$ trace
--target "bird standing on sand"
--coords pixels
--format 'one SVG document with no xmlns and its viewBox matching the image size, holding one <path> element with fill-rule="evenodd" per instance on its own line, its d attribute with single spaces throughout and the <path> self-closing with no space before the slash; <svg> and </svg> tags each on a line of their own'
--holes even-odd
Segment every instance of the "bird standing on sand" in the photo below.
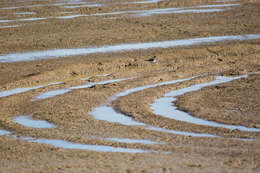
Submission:
<svg viewBox="0 0 260 173">
<path fill-rule="evenodd" d="M 155 63 L 157 59 L 155 55 L 154 57 L 153 57 L 149 59 L 148 60 L 148 61 L 153 62 Z"/>
</svg>

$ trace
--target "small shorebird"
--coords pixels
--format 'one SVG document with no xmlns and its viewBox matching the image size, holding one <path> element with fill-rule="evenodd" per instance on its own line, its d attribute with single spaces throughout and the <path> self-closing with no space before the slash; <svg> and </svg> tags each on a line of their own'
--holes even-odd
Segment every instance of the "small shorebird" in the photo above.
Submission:
<svg viewBox="0 0 260 173">
<path fill-rule="evenodd" d="M 157 59 L 157 57 L 155 56 L 151 58 L 146 61 L 154 62 L 155 63 Z"/>
</svg>

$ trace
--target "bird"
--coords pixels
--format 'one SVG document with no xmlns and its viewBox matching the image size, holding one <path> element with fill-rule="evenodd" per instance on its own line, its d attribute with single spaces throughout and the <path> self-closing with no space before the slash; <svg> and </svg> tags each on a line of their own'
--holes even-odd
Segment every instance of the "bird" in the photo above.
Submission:
<svg viewBox="0 0 260 173">
<path fill-rule="evenodd" d="M 155 63 L 157 59 L 157 57 L 155 56 L 151 58 L 147 60 L 147 61 Z"/>
</svg>

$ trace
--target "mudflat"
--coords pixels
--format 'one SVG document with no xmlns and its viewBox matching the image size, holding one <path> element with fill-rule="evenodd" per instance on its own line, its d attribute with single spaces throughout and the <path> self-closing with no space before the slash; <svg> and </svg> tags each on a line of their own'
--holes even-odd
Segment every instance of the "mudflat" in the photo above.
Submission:
<svg viewBox="0 0 260 173">
<path fill-rule="evenodd" d="M 49 1 L 13 1 L 1 0 L 0 5 L 0 166 L 2 172 L 157 172 L 260 172 L 260 166 L 260 60 L 260 3 L 256 0 L 225 1 L 189 0 L 166 0 L 138 1 L 134 0 L 84 1 L 63 0 Z"/>
</svg>

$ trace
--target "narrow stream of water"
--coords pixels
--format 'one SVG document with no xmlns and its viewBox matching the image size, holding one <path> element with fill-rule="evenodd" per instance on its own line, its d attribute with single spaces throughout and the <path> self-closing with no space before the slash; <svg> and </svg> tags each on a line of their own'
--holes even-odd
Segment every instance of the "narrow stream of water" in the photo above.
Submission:
<svg viewBox="0 0 260 173">
<path fill-rule="evenodd" d="M 188 46 L 206 43 L 211 43 L 227 41 L 241 40 L 245 40 L 260 39 L 260 35 L 254 34 L 250 34 L 246 35 L 242 35 L 224 36 L 206 37 L 189 39 L 178 40 L 166 41 L 157 42 L 141 43 L 134 43 L 114 45 L 109 46 L 95 47 L 84 48 L 66 49 L 58 49 L 42 51 L 19 53 L 0 55 L 0 62 L 11 62 L 26 61 L 30 61 L 39 59 L 56 58 L 72 56 L 99 53 L 117 52 L 124 51 L 129 51 L 145 49 L 158 48 L 167 48 L 181 46 Z"/>
<path fill-rule="evenodd" d="M 180 135 L 190 136 L 197 137 L 218 137 L 215 135 L 200 133 L 187 132 L 183 131 L 171 130 L 153 126 L 140 122 L 138 122 L 133 119 L 132 118 L 121 113 L 116 112 L 111 106 L 108 106 L 111 102 L 116 100 L 120 97 L 128 95 L 132 93 L 144 90 L 151 88 L 159 87 L 165 85 L 175 84 L 175 83 L 187 81 L 192 79 L 196 77 L 192 77 L 192 78 L 181 79 L 164 82 L 157 84 L 153 84 L 134 88 L 121 92 L 115 95 L 108 99 L 105 105 L 98 107 L 94 108 L 89 114 L 95 118 L 95 119 L 102 120 L 112 123 L 119 123 L 123 125 L 132 126 L 139 126 L 146 129 L 155 131 Z"/>
<path fill-rule="evenodd" d="M 28 91 L 41 88 L 54 85 L 58 85 L 62 83 L 63 82 L 53 82 L 55 83 L 51 83 L 44 85 L 36 86 L 32 87 L 18 88 L 12 89 L 10 90 L 0 91 L 0 98 L 9 96 L 21 93 L 28 92 Z"/>
<path fill-rule="evenodd" d="M 125 81 L 123 80 L 127 80 L 130 78 L 124 78 L 122 79 L 118 79 L 108 80 L 97 82 L 89 82 L 89 83 L 77 86 L 71 87 L 67 89 L 61 89 L 45 92 L 37 96 L 33 99 L 33 101 L 47 99 L 47 98 L 51 98 L 56 96 L 65 94 L 66 93 L 70 92 L 74 90 L 80 89 L 84 89 L 89 88 L 96 85 L 101 85 L 108 84 L 116 82 Z"/>
</svg>

